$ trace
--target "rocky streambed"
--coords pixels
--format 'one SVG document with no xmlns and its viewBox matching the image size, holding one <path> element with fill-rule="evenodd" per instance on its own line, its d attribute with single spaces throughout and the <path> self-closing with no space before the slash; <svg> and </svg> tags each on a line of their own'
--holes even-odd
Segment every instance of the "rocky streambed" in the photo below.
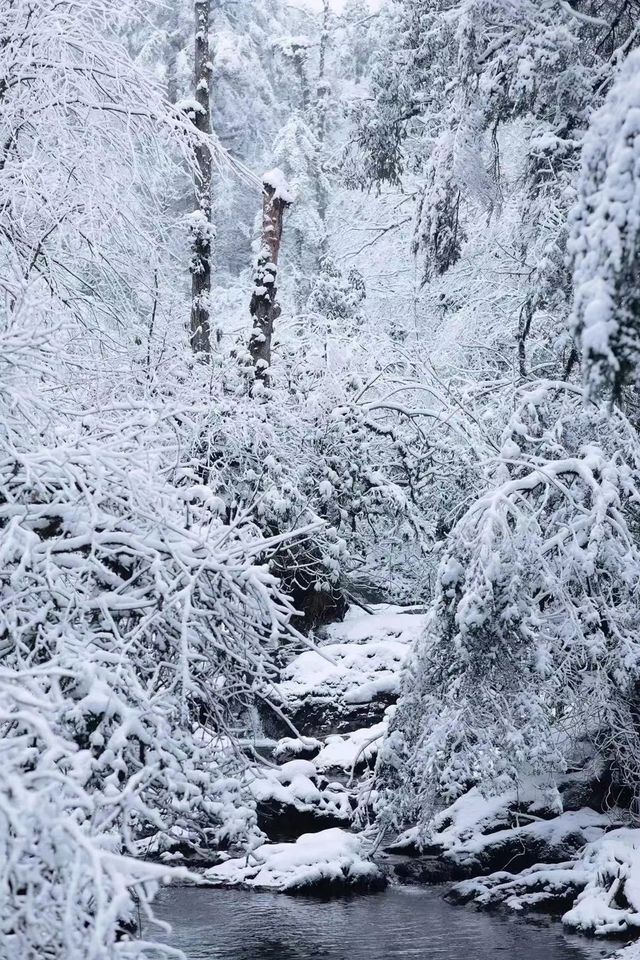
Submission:
<svg viewBox="0 0 640 960">
<path fill-rule="evenodd" d="M 410 830 L 402 837 L 382 838 L 353 819 L 371 787 L 372 768 L 398 693 L 400 671 L 410 645 L 424 628 L 424 616 L 393 607 L 378 607 L 371 613 L 351 609 L 344 622 L 327 628 L 317 651 L 304 651 L 283 669 L 279 690 L 286 713 L 299 732 L 294 736 L 283 720 L 264 714 L 261 747 L 269 763 L 252 771 L 249 784 L 256 802 L 259 826 L 268 839 L 247 856 L 231 857 L 203 872 L 203 883 L 212 886 L 310 896 L 377 891 L 385 887 L 447 885 L 437 897 L 499 911 L 506 915 L 562 915 L 565 930 L 629 939 L 640 926 L 640 840 L 623 810 L 605 808 L 606 786 L 584 770 L 563 778 L 552 804 L 545 786 L 533 780 L 512 793 L 487 798 L 474 788 L 436 817 L 427 843 Z"/>
</svg>

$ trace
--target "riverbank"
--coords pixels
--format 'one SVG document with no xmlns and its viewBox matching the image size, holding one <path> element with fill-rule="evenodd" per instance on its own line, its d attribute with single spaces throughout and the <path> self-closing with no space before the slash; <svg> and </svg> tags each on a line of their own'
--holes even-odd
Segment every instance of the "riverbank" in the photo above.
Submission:
<svg viewBox="0 0 640 960">
<path fill-rule="evenodd" d="M 387 884 L 420 885 L 453 902 L 501 912 L 504 916 L 561 917 L 566 929 L 602 936 L 632 937 L 640 922 L 640 832 L 631 828 L 626 811 L 606 806 L 606 787 L 582 770 L 560 778 L 553 790 L 533 778 L 510 793 L 486 798 L 474 788 L 434 818 L 429 837 L 419 837 L 413 829 L 401 837 L 381 836 L 374 824 L 366 826 L 376 756 L 398 697 L 401 669 L 410 646 L 426 625 L 423 612 L 381 605 L 368 613 L 352 607 L 343 623 L 331 624 L 317 639 L 319 649 L 304 651 L 284 666 L 278 689 L 283 716 L 298 728 L 294 733 L 282 717 L 264 714 L 257 734 L 269 763 L 248 773 L 248 784 L 256 803 L 258 823 L 265 837 L 249 854 L 223 856 L 222 862 L 201 871 L 203 885 L 324 897 L 382 889 Z M 603 944 L 603 954 L 613 953 L 616 944 Z"/>
</svg>

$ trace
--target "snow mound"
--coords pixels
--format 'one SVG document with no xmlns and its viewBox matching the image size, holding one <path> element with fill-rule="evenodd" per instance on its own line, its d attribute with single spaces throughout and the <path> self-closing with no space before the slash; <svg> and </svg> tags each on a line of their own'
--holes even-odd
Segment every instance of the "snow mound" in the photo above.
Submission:
<svg viewBox="0 0 640 960">
<path fill-rule="evenodd" d="M 329 642 L 362 643 L 379 640 L 396 640 L 404 644 L 411 644 L 420 637 L 425 628 L 427 616 L 409 608 L 383 604 L 371 606 L 372 613 L 363 613 L 358 607 L 350 607 L 343 621 L 329 625 L 326 629 L 326 636 Z"/>
<path fill-rule="evenodd" d="M 309 698 L 333 701 L 337 698 L 348 704 L 365 704 L 384 695 L 395 695 L 398 691 L 400 671 L 410 646 L 424 630 L 425 616 L 405 611 L 400 608 L 384 606 L 372 614 L 354 614 L 352 609 L 343 623 L 331 625 L 326 632 L 327 642 L 323 644 L 320 651 L 304 651 L 284 669 L 279 691 L 285 701 L 294 702 Z"/>
<path fill-rule="evenodd" d="M 362 837 L 336 828 L 302 836 L 294 843 L 264 844 L 245 857 L 230 860 L 204 872 L 204 880 L 215 885 L 229 885 L 289 892 L 319 888 L 323 891 L 357 887 L 378 888 L 384 884 L 384 878 L 377 866 L 368 859 L 365 842 Z"/>
<path fill-rule="evenodd" d="M 320 816 L 330 816 L 347 821 L 351 819 L 352 815 L 349 792 L 341 783 L 329 783 L 320 777 L 314 763 L 303 759 L 296 759 L 285 763 L 276 768 L 265 767 L 258 770 L 249 785 L 251 792 L 258 803 L 275 803 L 293 807 L 299 811 L 315 812 Z"/>
<path fill-rule="evenodd" d="M 323 745 L 322 741 L 312 737 L 284 737 L 277 742 L 273 750 L 273 758 L 278 762 L 285 762 L 292 759 L 299 758 L 309 759 L 320 751 Z"/>
<path fill-rule="evenodd" d="M 370 727 L 361 728 L 344 735 L 331 735 L 326 738 L 324 745 L 314 760 L 314 765 L 318 771 L 325 771 L 335 769 L 350 772 L 356 764 L 366 762 L 372 759 L 377 755 L 379 743 L 386 733 L 388 725 L 388 720 L 386 716 L 382 721 Z"/>
<path fill-rule="evenodd" d="M 333 662 L 326 659 L 318 652 L 306 651 L 294 659 L 283 671 L 283 681 L 278 685 L 279 691 L 284 700 L 290 702 L 307 698 L 333 700 L 338 697 L 358 702 L 358 696 L 366 694 L 373 700 L 376 684 L 390 692 L 397 692 L 400 669 L 406 655 L 406 645 L 396 640 L 386 640 L 360 644 L 342 643 L 328 644 L 321 649 Z"/>
</svg>

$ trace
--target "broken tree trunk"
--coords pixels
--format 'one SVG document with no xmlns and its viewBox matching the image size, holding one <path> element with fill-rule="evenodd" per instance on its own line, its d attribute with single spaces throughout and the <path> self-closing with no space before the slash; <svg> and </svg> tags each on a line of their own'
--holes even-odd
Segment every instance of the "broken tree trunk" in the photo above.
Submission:
<svg viewBox="0 0 640 960">
<path fill-rule="evenodd" d="M 257 263 L 250 309 L 253 320 L 253 325 L 249 345 L 249 349 L 254 365 L 255 381 L 268 387 L 271 359 L 271 345 L 274 323 L 281 311 L 277 300 L 277 267 L 282 235 L 284 211 L 292 201 L 286 181 L 280 170 L 272 170 L 263 176 L 263 213 L 261 245 Z"/>
<path fill-rule="evenodd" d="M 206 358 L 211 352 L 210 329 L 213 225 L 212 220 L 212 161 L 211 150 L 207 139 L 211 133 L 211 68 L 209 42 L 210 12 L 210 0 L 195 0 L 195 100 L 197 104 L 194 117 L 194 124 L 201 135 L 196 146 L 196 170 L 194 179 L 195 211 L 191 219 L 192 239 L 191 271 L 192 277 L 192 298 L 190 332 L 191 345 L 194 352 Z"/>
</svg>

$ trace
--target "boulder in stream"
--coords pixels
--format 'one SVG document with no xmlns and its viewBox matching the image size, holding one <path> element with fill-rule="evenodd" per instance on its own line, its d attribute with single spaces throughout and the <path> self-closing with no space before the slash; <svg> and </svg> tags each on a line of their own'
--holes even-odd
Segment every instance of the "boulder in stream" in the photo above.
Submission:
<svg viewBox="0 0 640 960">
<path fill-rule="evenodd" d="M 248 888 L 271 890 L 292 894 L 298 893 L 337 894 L 355 890 L 377 890 L 386 886 L 386 878 L 378 866 L 369 859 L 367 845 L 363 837 L 338 828 L 333 828 L 316 833 L 302 835 L 294 843 L 263 844 L 245 857 L 229 860 L 203 873 L 203 882 L 217 886 L 240 886 Z"/>
</svg>

